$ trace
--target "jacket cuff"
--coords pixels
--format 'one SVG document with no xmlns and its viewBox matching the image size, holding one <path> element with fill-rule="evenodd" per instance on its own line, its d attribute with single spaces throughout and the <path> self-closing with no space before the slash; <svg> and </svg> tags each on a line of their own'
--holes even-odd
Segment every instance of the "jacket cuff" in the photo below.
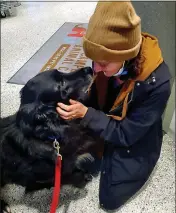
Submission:
<svg viewBox="0 0 176 213">
<path fill-rule="evenodd" d="M 87 112 L 83 119 L 82 120 L 80 124 L 87 128 L 91 129 L 92 130 L 97 134 L 103 136 L 104 133 L 110 121 L 110 118 L 104 113 L 103 112 L 90 107 L 89 107 Z"/>
<path fill-rule="evenodd" d="M 82 124 L 80 125 L 84 125 L 82 126 L 87 127 L 92 119 L 95 112 L 95 109 L 91 108 L 93 107 L 88 107 L 88 109 L 85 115 L 82 119 L 80 123 Z"/>
</svg>

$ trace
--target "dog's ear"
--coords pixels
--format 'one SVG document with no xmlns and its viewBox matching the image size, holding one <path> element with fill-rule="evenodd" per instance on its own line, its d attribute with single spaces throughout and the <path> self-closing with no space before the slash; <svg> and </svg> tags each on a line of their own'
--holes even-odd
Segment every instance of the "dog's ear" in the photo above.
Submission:
<svg viewBox="0 0 176 213">
<path fill-rule="evenodd" d="M 36 105 L 35 105 L 32 103 L 27 103 L 29 104 L 25 104 L 21 105 L 17 113 L 16 120 L 16 122 L 19 127 L 23 132 L 25 135 L 29 135 L 33 132 L 34 124 L 34 119 L 36 112 Z"/>
<path fill-rule="evenodd" d="M 60 120 L 57 112 L 56 111 L 55 107 L 48 107 L 42 104 L 36 103 L 31 103 L 27 104 L 21 105 L 19 110 L 17 114 L 17 124 L 21 130 L 26 135 L 30 136 L 34 136 L 44 140 L 51 136 L 56 135 L 54 136 L 60 135 Z"/>
<path fill-rule="evenodd" d="M 31 84 L 31 86 L 28 86 L 29 83 L 28 83 L 21 89 L 19 95 L 20 93 L 20 101 L 22 105 L 27 104 L 35 102 L 36 98 L 37 90 L 37 88 L 33 88 Z"/>
<path fill-rule="evenodd" d="M 61 131 L 60 122 L 61 120 L 57 112 L 56 111 L 56 107 L 54 106 L 49 106 L 41 104 L 42 105 L 38 106 L 34 119 L 35 119 L 35 129 L 34 131 L 36 136 L 42 139 L 47 139 L 48 137 L 52 137 L 54 136 L 58 138 L 60 137 Z"/>
</svg>

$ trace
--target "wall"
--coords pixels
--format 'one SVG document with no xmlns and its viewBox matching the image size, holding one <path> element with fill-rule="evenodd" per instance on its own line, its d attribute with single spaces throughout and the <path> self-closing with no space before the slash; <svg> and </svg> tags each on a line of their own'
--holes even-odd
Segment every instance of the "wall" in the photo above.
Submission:
<svg viewBox="0 0 176 213">
<path fill-rule="evenodd" d="M 136 10 L 136 11 L 141 18 L 142 24 L 142 31 L 145 32 L 152 34 L 158 38 L 160 46 L 163 52 L 163 56 L 165 61 L 168 65 L 172 76 L 171 82 L 172 90 L 171 98 L 169 99 L 167 107 L 165 112 L 163 116 L 163 130 L 166 132 L 170 131 L 169 130 L 175 107 L 175 87 L 173 83 L 174 83 L 175 71 L 175 48 L 176 50 L 175 39 L 176 11 L 175 12 L 176 2 L 163 2 L 159 1 L 155 2 L 150 1 L 148 2 L 142 2 L 134 1 L 133 4 Z"/>
<path fill-rule="evenodd" d="M 170 131 L 174 138 L 175 136 L 175 109 L 174 112 L 170 126 Z"/>
<path fill-rule="evenodd" d="M 162 1 L 154 2 L 142 2 L 134 1 L 133 4 L 136 10 L 136 11 L 141 18 L 142 26 L 142 31 L 150 33 L 157 37 L 158 37 L 160 46 L 163 52 L 163 56 L 165 60 L 169 67 L 173 77 L 175 76 L 175 46 L 176 48 L 175 41 L 175 36 L 176 12 L 175 10 L 176 2 L 160 2 Z"/>
</svg>

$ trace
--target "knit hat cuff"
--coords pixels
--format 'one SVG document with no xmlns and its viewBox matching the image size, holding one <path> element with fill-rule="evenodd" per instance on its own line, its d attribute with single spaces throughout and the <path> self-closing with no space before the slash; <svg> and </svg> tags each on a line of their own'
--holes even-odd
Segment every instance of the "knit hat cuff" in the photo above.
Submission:
<svg viewBox="0 0 176 213">
<path fill-rule="evenodd" d="M 105 47 L 101 45 L 95 43 L 89 40 L 84 36 L 83 39 L 83 46 L 84 52 L 86 56 L 87 57 L 94 61 L 106 61 L 115 62 L 128 60 L 133 58 L 136 57 L 139 52 L 142 41 L 142 34 L 140 40 L 137 44 L 137 45 L 130 49 L 124 50 L 112 50 Z"/>
</svg>

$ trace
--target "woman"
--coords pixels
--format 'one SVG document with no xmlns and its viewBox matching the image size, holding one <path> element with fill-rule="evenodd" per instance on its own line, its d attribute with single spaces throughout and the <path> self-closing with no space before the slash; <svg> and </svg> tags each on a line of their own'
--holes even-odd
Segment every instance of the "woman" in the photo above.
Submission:
<svg viewBox="0 0 176 213">
<path fill-rule="evenodd" d="M 63 119 L 81 118 L 81 124 L 90 129 L 96 134 L 103 138 L 105 142 L 102 164 L 99 194 L 100 205 L 106 209 L 113 210 L 120 207 L 140 189 L 148 179 L 156 164 L 160 155 L 162 143 L 162 115 L 165 109 L 170 93 L 170 74 L 162 56 L 158 41 L 155 37 L 146 33 L 141 33 L 141 21 L 130 2 L 99 2 L 90 20 L 86 34 L 83 40 L 83 46 L 85 55 L 93 61 L 93 68 L 97 76 L 90 93 L 91 102 L 90 106 L 86 106 L 74 100 L 70 100 L 70 106 L 58 103 L 57 111 Z"/>
</svg>

